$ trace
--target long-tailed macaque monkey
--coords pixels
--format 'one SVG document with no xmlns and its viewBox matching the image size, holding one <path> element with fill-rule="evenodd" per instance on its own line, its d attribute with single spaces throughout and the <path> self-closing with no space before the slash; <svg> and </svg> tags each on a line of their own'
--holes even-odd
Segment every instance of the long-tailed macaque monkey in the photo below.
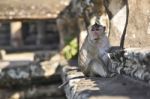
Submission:
<svg viewBox="0 0 150 99">
<path fill-rule="evenodd" d="M 89 27 L 88 30 L 88 34 L 83 44 L 79 53 L 79 59 L 78 57 L 79 66 L 81 69 L 85 74 L 85 75 L 92 76 L 95 74 L 103 77 L 108 77 L 110 74 L 108 70 L 108 65 L 110 65 L 110 62 L 108 57 L 107 52 L 110 47 L 108 39 L 107 35 L 106 37 L 105 27 L 99 24 L 95 23 L 95 24 Z"/>
</svg>

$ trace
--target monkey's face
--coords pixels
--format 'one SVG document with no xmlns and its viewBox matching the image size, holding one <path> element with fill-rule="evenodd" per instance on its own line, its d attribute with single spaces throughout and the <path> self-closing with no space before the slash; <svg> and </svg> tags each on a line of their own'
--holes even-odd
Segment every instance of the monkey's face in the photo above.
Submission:
<svg viewBox="0 0 150 99">
<path fill-rule="evenodd" d="M 105 33 L 104 34 L 105 30 L 105 27 L 101 25 L 95 23 L 95 24 L 91 26 L 89 33 L 89 35 L 92 41 L 93 40 L 95 41 L 98 40 L 102 37 L 103 37 Z"/>
</svg>

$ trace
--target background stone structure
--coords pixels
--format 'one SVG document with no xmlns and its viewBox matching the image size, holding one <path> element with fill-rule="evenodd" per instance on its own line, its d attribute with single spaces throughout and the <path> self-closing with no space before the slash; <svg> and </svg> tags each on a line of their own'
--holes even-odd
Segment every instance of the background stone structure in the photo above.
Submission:
<svg viewBox="0 0 150 99">
<path fill-rule="evenodd" d="M 149 19 L 150 13 L 150 1 L 148 0 L 139 0 L 141 1 L 135 0 L 107 0 L 109 1 L 106 7 L 107 7 L 109 13 L 111 13 L 110 16 L 111 20 L 110 33 L 110 41 L 112 45 L 118 46 L 120 43 L 120 39 L 122 34 L 124 30 L 125 24 L 127 24 L 125 40 L 125 46 L 126 48 L 133 47 L 145 47 L 150 46 L 150 37 L 149 30 L 150 17 Z M 127 16 L 126 14 L 127 10 L 127 6 L 128 8 L 128 17 Z M 124 1 L 128 1 L 129 2 L 124 2 Z M 128 19 L 127 21 L 127 17 Z"/>
</svg>

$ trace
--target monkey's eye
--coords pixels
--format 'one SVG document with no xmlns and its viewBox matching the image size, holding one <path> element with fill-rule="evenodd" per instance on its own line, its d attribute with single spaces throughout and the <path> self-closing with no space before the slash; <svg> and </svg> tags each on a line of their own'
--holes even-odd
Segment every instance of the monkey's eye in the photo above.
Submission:
<svg viewBox="0 0 150 99">
<path fill-rule="evenodd" d="M 90 30 L 95 31 L 99 31 L 104 29 L 100 27 L 98 27 L 94 28 L 96 27 L 94 27 Z"/>
<path fill-rule="evenodd" d="M 94 29 L 97 31 L 102 30 L 99 28 Z"/>
<path fill-rule="evenodd" d="M 103 27 L 99 27 L 99 30 L 104 30 L 104 28 Z"/>
<path fill-rule="evenodd" d="M 93 26 L 91 30 L 94 31 L 97 29 L 94 27 Z"/>
<path fill-rule="evenodd" d="M 103 31 L 104 29 L 104 27 L 100 25 L 96 24 L 95 23 L 92 27 L 91 31 Z"/>
</svg>

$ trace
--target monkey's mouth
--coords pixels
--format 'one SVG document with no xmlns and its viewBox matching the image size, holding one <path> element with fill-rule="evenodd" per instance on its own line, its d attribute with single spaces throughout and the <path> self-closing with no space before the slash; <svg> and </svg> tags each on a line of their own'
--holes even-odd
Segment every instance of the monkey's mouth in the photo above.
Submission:
<svg viewBox="0 0 150 99">
<path fill-rule="evenodd" d="M 93 39 L 96 40 L 98 40 L 98 38 Z"/>
<path fill-rule="evenodd" d="M 95 41 L 99 40 L 99 38 L 94 38 Z"/>
</svg>

